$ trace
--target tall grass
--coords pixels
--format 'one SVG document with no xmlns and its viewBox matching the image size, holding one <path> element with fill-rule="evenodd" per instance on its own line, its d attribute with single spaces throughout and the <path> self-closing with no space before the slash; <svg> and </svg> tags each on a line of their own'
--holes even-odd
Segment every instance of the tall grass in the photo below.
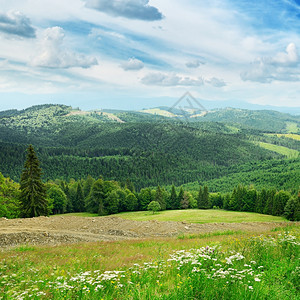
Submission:
<svg viewBox="0 0 300 300">
<path fill-rule="evenodd" d="M 0 278 L 0 299 L 7 299 L 177 299 L 299 299 L 300 295 L 299 234 L 299 227 L 295 226 L 292 233 L 287 233 L 285 228 L 282 232 L 269 235 L 253 236 L 237 234 L 180 240 L 179 239 L 135 241 L 111 243 L 98 243 L 63 246 L 47 248 L 43 247 L 21 247 L 1 252 Z"/>
</svg>

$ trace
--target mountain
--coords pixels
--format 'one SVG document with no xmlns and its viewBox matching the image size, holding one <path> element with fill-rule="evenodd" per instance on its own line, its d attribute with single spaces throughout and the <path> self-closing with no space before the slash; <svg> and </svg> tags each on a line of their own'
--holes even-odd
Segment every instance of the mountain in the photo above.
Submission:
<svg viewBox="0 0 300 300">
<path fill-rule="evenodd" d="M 142 112 L 154 115 L 158 115 L 189 122 L 218 122 L 246 127 L 268 132 L 285 133 L 296 133 L 300 132 L 300 116 L 295 116 L 288 114 L 270 110 L 256 110 L 236 109 L 230 108 L 210 110 L 209 111 L 197 110 L 198 109 L 193 110 L 163 107 L 158 107 L 158 108 L 143 110 Z"/>
<path fill-rule="evenodd" d="M 110 180 L 124 181 L 129 177 L 138 188 L 160 184 L 174 184 L 178 185 L 194 181 L 204 181 L 216 179 L 239 171 L 241 166 L 250 162 L 269 161 L 273 159 L 283 159 L 285 154 L 282 149 L 294 149 L 293 154 L 299 151 L 299 141 L 286 136 L 288 123 L 292 129 L 298 129 L 299 121 L 297 117 L 279 113 L 227 109 L 208 112 L 206 115 L 188 120 L 177 112 L 176 117 L 133 111 L 103 110 L 83 111 L 62 105 L 40 105 L 20 111 L 15 110 L 0 112 L 0 172 L 18 181 L 24 161 L 25 149 L 29 143 L 34 145 L 40 158 L 45 180 L 59 178 L 68 180 L 72 178 L 79 179 L 91 175 L 96 178 L 101 175 Z M 191 117 L 198 111 L 189 111 Z M 265 131 L 272 132 L 274 135 L 266 135 Z M 279 137 L 274 133 L 283 133 Z M 273 130 L 268 130 L 271 123 Z M 266 147 L 270 144 L 277 147 Z"/>
</svg>

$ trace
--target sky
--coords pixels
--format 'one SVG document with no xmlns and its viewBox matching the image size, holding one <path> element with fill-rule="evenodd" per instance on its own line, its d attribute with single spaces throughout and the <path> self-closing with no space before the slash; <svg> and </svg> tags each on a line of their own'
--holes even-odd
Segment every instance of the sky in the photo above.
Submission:
<svg viewBox="0 0 300 300">
<path fill-rule="evenodd" d="M 190 92 L 196 99 L 219 103 L 231 101 L 242 103 L 291 107 L 300 107 L 300 0 L 202 0 L 42 0 L 0 0 L 0 110 L 15 108 L 21 109 L 32 105 L 48 103 L 59 103 L 87 109 L 115 108 L 132 109 L 170 105 L 185 93 Z"/>
</svg>

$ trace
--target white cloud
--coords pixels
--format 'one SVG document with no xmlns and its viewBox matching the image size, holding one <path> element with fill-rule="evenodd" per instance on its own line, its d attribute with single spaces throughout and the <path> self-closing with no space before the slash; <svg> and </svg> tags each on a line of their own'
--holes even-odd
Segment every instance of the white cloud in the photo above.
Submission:
<svg viewBox="0 0 300 300">
<path fill-rule="evenodd" d="M 35 38 L 35 30 L 31 25 L 30 19 L 28 18 L 20 12 L 18 11 L 11 11 L 6 14 L 0 13 L 0 31 L 6 34 L 13 35 L 25 38 Z"/>
<path fill-rule="evenodd" d="M 204 79 L 200 78 L 183 77 L 175 74 L 170 74 L 172 75 L 161 73 L 151 73 L 141 78 L 141 82 L 146 85 L 169 86 L 199 86 L 203 85 L 203 80 Z"/>
<path fill-rule="evenodd" d="M 286 47 L 286 52 L 282 52 L 278 53 L 273 57 L 265 57 L 259 58 L 252 63 L 250 69 L 246 71 L 241 73 L 241 79 L 245 81 L 251 81 L 265 83 L 269 83 L 275 80 L 280 81 L 300 81 L 300 71 L 296 68 L 300 62 L 295 43 L 291 43 Z"/>
<path fill-rule="evenodd" d="M 83 54 L 74 52 L 67 49 L 64 44 L 64 40 L 65 36 L 64 31 L 61 27 L 53 27 L 47 28 L 44 32 L 44 36 L 40 43 L 41 52 L 32 60 L 31 65 L 36 66 L 50 68 L 69 68 L 74 67 L 89 68 L 90 66 L 98 64 L 96 58 L 90 57 Z"/>
<path fill-rule="evenodd" d="M 88 8 L 92 8 L 108 14 L 108 15 L 124 17 L 130 19 L 137 19 L 146 21 L 150 21 L 161 20 L 163 17 L 162 13 L 155 7 L 149 5 L 149 0 L 121 0 L 123 1 L 117 0 L 86 0 L 86 5 Z"/>
<path fill-rule="evenodd" d="M 144 66 L 143 62 L 139 60 L 134 58 L 131 58 L 127 61 L 122 63 L 121 66 L 125 71 L 135 71 L 140 70 L 144 68 Z"/>
<path fill-rule="evenodd" d="M 292 66 L 290 67 L 297 66 L 299 63 L 299 57 L 297 51 L 296 45 L 294 43 L 290 43 L 286 48 L 286 52 L 282 52 L 277 54 L 271 62 L 272 63 L 283 66 Z"/>
</svg>

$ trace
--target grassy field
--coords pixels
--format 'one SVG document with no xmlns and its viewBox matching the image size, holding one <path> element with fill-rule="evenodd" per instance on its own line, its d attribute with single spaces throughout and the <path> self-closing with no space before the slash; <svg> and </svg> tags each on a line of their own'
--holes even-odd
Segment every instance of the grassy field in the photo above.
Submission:
<svg viewBox="0 0 300 300">
<path fill-rule="evenodd" d="M 286 122 L 286 129 L 288 133 L 298 133 L 299 131 L 298 124 L 294 122 Z"/>
<path fill-rule="evenodd" d="M 278 153 L 287 157 L 288 158 L 297 158 L 299 155 L 299 151 L 285 147 L 272 144 L 262 142 L 258 142 L 258 145 L 261 147 L 274 152 Z"/>
<path fill-rule="evenodd" d="M 52 216 L 70 216 L 85 217 L 97 217 L 100 215 L 86 212 L 80 212 L 79 213 L 75 213 L 61 214 L 57 214 Z"/>
<path fill-rule="evenodd" d="M 158 115 L 166 117 L 176 117 L 176 115 L 168 111 L 159 109 L 157 108 L 153 108 L 155 109 L 150 109 L 142 110 L 139 112 L 147 113 L 155 115 Z"/>
<path fill-rule="evenodd" d="M 114 216 L 116 216 L 127 219 L 141 221 L 151 220 L 166 221 L 173 221 L 193 223 L 229 223 L 252 222 L 264 222 L 283 221 L 287 221 L 285 218 L 279 217 L 254 213 L 240 212 L 229 211 L 221 210 L 207 210 L 190 209 L 186 210 L 179 210 L 163 211 L 156 213 L 153 216 L 152 212 L 141 211 L 139 212 L 131 212 L 121 213 Z"/>
<path fill-rule="evenodd" d="M 254 236 L 233 232 L 210 236 L 200 236 L 186 239 L 176 238 L 112 242 L 85 243 L 55 246 L 22 246 L 12 249 L 1 249 L 0 254 L 0 299 L 106 299 L 110 300 L 133 299 L 170 299 L 174 300 L 193 299 L 275 299 L 286 300 L 299 299 L 299 239 L 300 229 L 298 225 L 278 228 L 264 235 Z"/>
<path fill-rule="evenodd" d="M 279 137 L 284 137 L 292 139 L 299 141 L 300 141 L 300 135 L 298 134 L 275 134 Z"/>
</svg>

